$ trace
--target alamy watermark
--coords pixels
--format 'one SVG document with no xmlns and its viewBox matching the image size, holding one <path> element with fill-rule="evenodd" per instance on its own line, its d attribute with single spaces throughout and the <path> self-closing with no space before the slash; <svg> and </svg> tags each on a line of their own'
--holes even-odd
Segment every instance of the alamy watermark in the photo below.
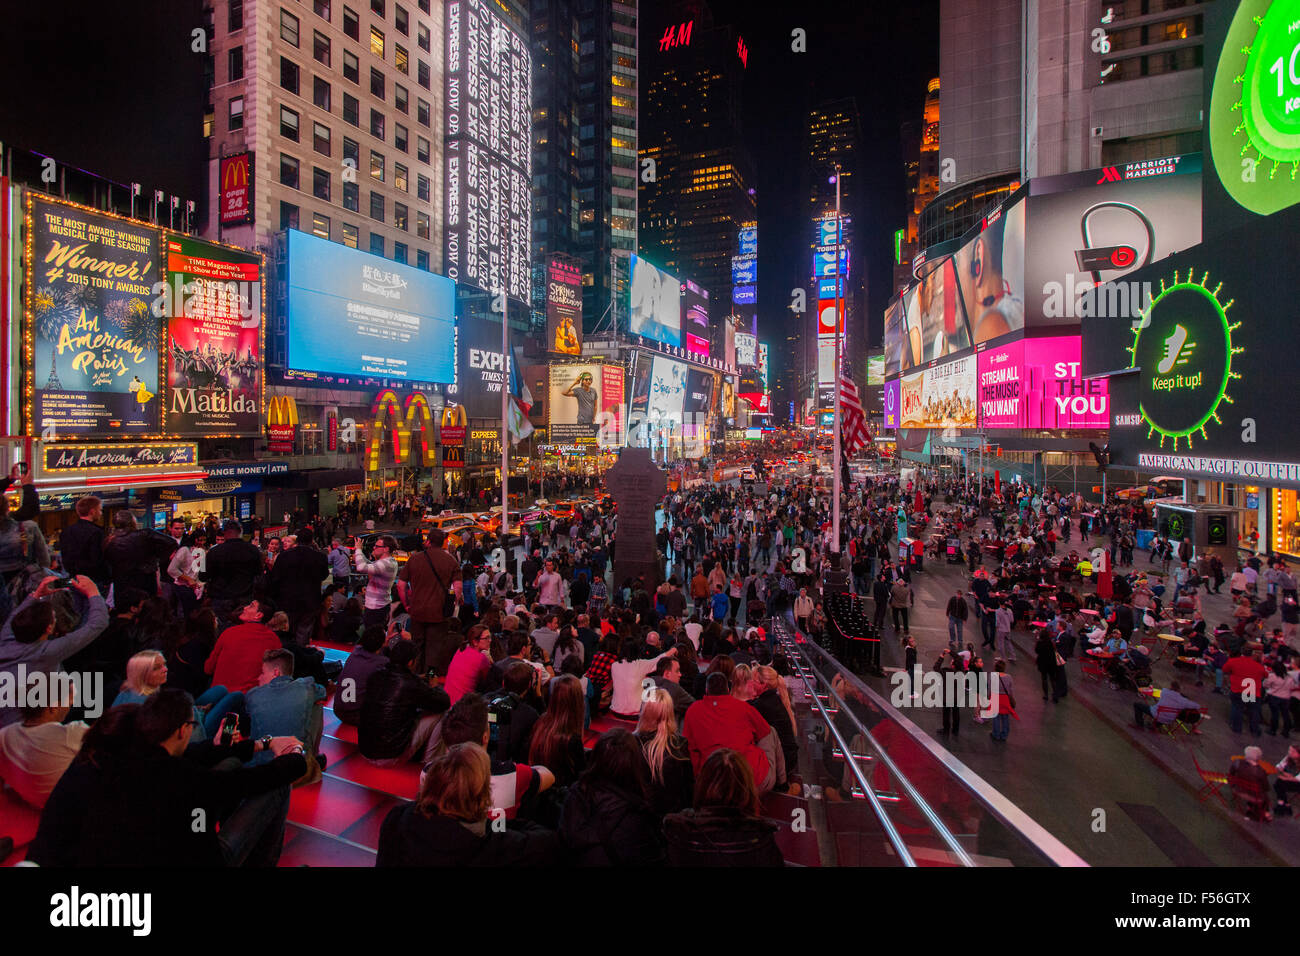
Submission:
<svg viewBox="0 0 1300 956">
<path fill-rule="evenodd" d="M 999 715 L 999 694 L 991 678 L 995 672 L 922 671 L 918 666 L 911 674 L 901 670 L 891 674 L 890 704 L 897 708 L 940 708 L 945 707 L 976 708 L 981 719 L 990 719 Z"/>
<path fill-rule="evenodd" d="M 20 663 L 12 670 L 0 671 L 0 708 L 45 708 L 81 706 L 87 718 L 96 719 L 104 713 L 104 674 L 100 672 L 52 672 L 36 669 L 29 671 L 25 664 Z"/>
<path fill-rule="evenodd" d="M 1046 318 L 1109 318 L 1132 321 L 1135 328 L 1143 327 L 1153 296 L 1152 284 L 1148 282 L 1122 281 L 1097 282 L 1086 275 L 1067 273 L 1063 282 L 1049 281 L 1042 286 L 1043 313 Z"/>
</svg>

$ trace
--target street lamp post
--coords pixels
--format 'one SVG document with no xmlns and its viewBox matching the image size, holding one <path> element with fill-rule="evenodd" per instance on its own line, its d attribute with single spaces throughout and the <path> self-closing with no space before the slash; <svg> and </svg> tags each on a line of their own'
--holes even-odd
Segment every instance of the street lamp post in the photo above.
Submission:
<svg viewBox="0 0 1300 956">
<path fill-rule="evenodd" d="M 841 295 L 841 281 L 838 267 L 841 256 L 842 230 L 840 177 L 841 166 L 837 162 L 834 167 L 836 173 L 832 178 L 836 188 L 836 240 L 833 273 L 836 288 L 835 307 L 835 377 L 832 474 L 833 479 L 832 506 L 832 528 L 831 553 L 836 556 L 833 565 L 839 570 L 841 473 L 840 463 L 841 451 L 841 376 L 842 351 L 841 342 L 842 312 Z"/>
<path fill-rule="evenodd" d="M 501 292 L 502 312 L 502 352 L 504 376 L 502 387 L 502 419 L 501 440 L 502 448 L 501 471 L 501 493 L 502 515 L 501 532 L 503 541 L 510 531 L 508 500 L 508 464 L 510 444 L 509 421 L 509 402 L 510 398 L 509 377 L 510 365 L 507 295 L 504 287 Z"/>
</svg>

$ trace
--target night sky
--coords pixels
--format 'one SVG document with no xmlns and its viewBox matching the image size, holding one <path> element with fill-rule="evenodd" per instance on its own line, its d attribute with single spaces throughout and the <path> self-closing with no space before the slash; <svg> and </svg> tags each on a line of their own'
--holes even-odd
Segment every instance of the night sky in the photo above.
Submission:
<svg viewBox="0 0 1300 956">
<path fill-rule="evenodd" d="M 716 22 L 736 26 L 751 52 L 744 87 L 745 133 L 756 163 L 760 230 L 760 332 L 775 339 L 789 320 L 789 289 L 807 283 L 808 224 L 798 188 L 803 165 L 802 138 L 807 109 L 816 102 L 852 94 L 860 106 L 864 144 L 861 188 L 865 194 L 865 221 L 856 234 L 868 246 L 869 314 L 876 334 L 889 293 L 893 231 L 904 224 L 906 213 L 899 124 L 919 120 L 927 80 L 938 71 L 938 1 L 887 4 L 849 0 L 814 0 L 780 14 L 746 0 L 710 0 Z M 190 30 L 201 23 L 200 0 L 126 0 L 108 5 L 92 0 L 46 0 L 10 5 L 6 12 L 6 56 L 0 58 L 0 139 L 37 150 L 121 182 L 142 181 L 146 191 L 154 187 L 197 199 L 203 188 L 201 108 L 205 98 L 196 54 L 190 52 Z M 791 52 L 791 31 L 798 26 L 807 31 L 807 53 Z"/>
</svg>

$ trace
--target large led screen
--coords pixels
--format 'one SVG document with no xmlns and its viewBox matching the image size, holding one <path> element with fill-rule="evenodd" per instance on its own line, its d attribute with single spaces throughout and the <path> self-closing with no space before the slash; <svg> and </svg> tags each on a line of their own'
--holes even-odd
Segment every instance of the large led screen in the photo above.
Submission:
<svg viewBox="0 0 1300 956">
<path fill-rule="evenodd" d="M 581 355 L 582 345 L 582 296 L 581 269 L 579 264 L 553 258 L 548 264 L 547 275 L 546 313 L 549 350 L 556 353 L 577 356 Z"/>
<path fill-rule="evenodd" d="M 507 372 L 502 350 L 502 324 L 479 317 L 464 316 L 458 321 L 456 329 L 457 375 L 455 384 L 447 386 L 448 399 L 465 407 L 468 417 L 501 419 L 502 413 L 502 394 L 507 382 Z"/>
<path fill-rule="evenodd" d="M 681 285 L 681 325 L 685 339 L 685 348 L 694 354 L 708 357 L 710 353 L 710 330 L 708 293 L 694 282 L 688 280 Z"/>
<path fill-rule="evenodd" d="M 549 371 L 549 439 L 552 443 L 577 445 L 594 452 L 599 447 L 614 447 L 622 432 L 624 393 L 623 366 L 593 362 L 589 363 L 551 364 Z"/>
<path fill-rule="evenodd" d="M 1025 267 L 1025 325 L 1030 328 L 1079 325 L 1082 317 L 1103 316 L 1123 323 L 1137 318 L 1152 290 L 1131 282 L 1131 274 L 1139 268 L 1197 244 L 1201 238 L 1201 170 L 1199 153 L 1127 164 L 1031 181 L 1027 209 Z"/>
<path fill-rule="evenodd" d="M 513 30 L 489 0 L 447 0 L 445 34 L 444 249 L 445 268 L 450 279 L 494 293 L 504 289 L 509 296 L 528 303 L 531 296 L 531 69 L 528 42 Z"/>
<path fill-rule="evenodd" d="M 165 275 L 171 292 L 167 323 L 166 353 L 167 383 L 165 429 L 168 434 L 191 436 L 216 435 L 257 435 L 261 429 L 263 385 L 261 256 L 201 241 L 189 236 L 164 235 Z"/>
<path fill-rule="evenodd" d="M 900 420 L 901 386 L 901 379 L 894 379 L 885 383 L 884 394 L 884 428 L 898 428 Z"/>
<path fill-rule="evenodd" d="M 158 267 L 159 231 L 126 220 L 31 196 L 27 254 L 26 333 L 31 359 L 27 369 L 27 392 L 31 397 L 29 426 L 35 435 L 52 428 L 57 437 L 99 437 L 158 434 L 161 430 L 160 355 L 163 310 L 152 305 L 161 286 Z"/>
<path fill-rule="evenodd" d="M 294 370 L 349 375 L 375 375 L 397 380 L 446 383 L 454 381 L 454 283 L 449 279 L 294 230 L 288 231 L 287 367 Z"/>
<path fill-rule="evenodd" d="M 680 283 L 676 277 L 634 254 L 631 257 L 631 275 L 629 325 L 632 333 L 652 340 L 679 347 L 683 346 L 681 320 Z"/>
<path fill-rule="evenodd" d="M 924 282 L 918 287 L 916 299 L 923 322 L 924 361 L 929 361 L 956 350 L 953 346 L 961 338 L 976 345 L 1022 330 L 1025 326 L 1025 270 L 1026 214 L 1024 200 L 1018 200 L 991 216 L 984 229 L 962 246 L 951 259 L 952 271 L 944 270 L 944 276 L 933 276 L 928 291 Z M 947 305 L 947 297 L 952 294 L 951 283 L 955 280 L 964 314 L 959 328 L 949 325 L 952 312 Z"/>
<path fill-rule="evenodd" d="M 979 423 L 984 428 L 1098 429 L 1107 427 L 1110 418 L 1107 381 L 1083 379 L 1081 369 L 1081 340 L 1079 335 L 1021 340 L 986 350 L 978 354 Z"/>
<path fill-rule="evenodd" d="M 976 388 L 977 366 L 975 356 L 968 356 L 902 377 L 900 389 L 901 426 L 905 428 L 973 428 L 977 425 L 976 402 Z"/>
</svg>

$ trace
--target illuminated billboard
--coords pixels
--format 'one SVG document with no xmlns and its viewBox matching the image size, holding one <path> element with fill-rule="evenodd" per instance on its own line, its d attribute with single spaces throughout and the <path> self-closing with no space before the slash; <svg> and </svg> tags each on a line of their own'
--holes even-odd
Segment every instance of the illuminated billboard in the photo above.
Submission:
<svg viewBox="0 0 1300 956">
<path fill-rule="evenodd" d="M 739 305 L 751 305 L 756 303 L 757 294 L 755 285 L 742 285 L 733 287 L 732 296 L 733 303 Z"/>
<path fill-rule="evenodd" d="M 444 156 L 444 265 L 450 279 L 494 293 L 504 289 L 510 297 L 529 303 L 531 294 L 531 63 L 528 42 L 513 30 L 489 0 L 447 0 L 445 7 Z"/>
<path fill-rule="evenodd" d="M 737 368 L 755 367 L 758 361 L 757 352 L 758 340 L 754 334 L 738 331 L 735 335 L 735 363 Z"/>
<path fill-rule="evenodd" d="M 576 356 L 581 355 L 582 337 L 582 301 L 581 266 L 575 261 L 552 258 L 547 267 L 547 291 L 546 298 L 547 338 L 550 352 Z"/>
<path fill-rule="evenodd" d="M 164 235 L 165 278 L 172 293 L 167 317 L 166 354 L 167 384 L 163 429 L 170 435 L 260 435 L 263 403 L 263 299 L 260 255 L 179 235 Z"/>
<path fill-rule="evenodd" d="M 885 380 L 885 358 L 883 354 L 873 354 L 868 356 L 867 365 L 867 386 L 878 387 L 884 384 Z"/>
<path fill-rule="evenodd" d="M 839 264 L 838 271 L 836 267 L 836 257 L 834 248 L 826 251 L 814 251 L 813 266 L 813 273 L 816 278 L 824 277 L 849 276 L 849 256 L 847 248 L 841 248 L 838 260 Z"/>
<path fill-rule="evenodd" d="M 976 401 L 976 387 L 977 371 L 976 358 L 973 354 L 902 377 L 900 389 L 901 428 L 974 428 L 977 424 Z"/>
<path fill-rule="evenodd" d="M 153 307 L 159 275 L 159 231 L 127 220 L 29 194 L 25 333 L 29 354 L 24 387 L 29 435 L 52 429 L 59 438 L 157 435 L 161 432 L 160 357 L 162 310 Z"/>
<path fill-rule="evenodd" d="M 551 443 L 579 446 L 593 453 L 599 449 L 616 447 L 623 432 L 624 373 L 623 366 L 597 362 L 550 364 L 548 380 L 548 439 Z"/>
<path fill-rule="evenodd" d="M 1082 378 L 1079 335 L 1021 340 L 985 350 L 978 355 L 979 422 L 983 428 L 1028 428 L 1097 429 L 1106 428 L 1109 421 L 1108 387 L 1105 380 L 1090 380 Z"/>
<path fill-rule="evenodd" d="M 680 283 L 675 276 L 654 266 L 634 253 L 631 260 L 629 327 L 632 333 L 652 340 L 679 347 L 683 345 L 681 322 Z"/>
<path fill-rule="evenodd" d="M 681 326 L 685 340 L 684 344 L 689 352 L 707 357 L 710 353 L 710 330 L 708 293 L 694 282 L 688 280 L 681 285 Z"/>
<path fill-rule="evenodd" d="M 757 226 L 747 224 L 739 230 L 738 237 L 739 252 L 741 256 L 757 255 Z"/>
<path fill-rule="evenodd" d="M 884 395 L 884 428 L 898 428 L 900 420 L 901 388 L 901 379 L 895 379 L 885 384 Z"/>
<path fill-rule="evenodd" d="M 835 217 L 831 215 L 830 217 L 818 221 L 816 225 L 816 232 L 817 246 L 835 246 L 842 230 L 837 229 Z M 841 216 L 843 242 L 848 240 L 850 233 L 851 216 Z"/>
<path fill-rule="evenodd" d="M 286 367 L 307 372 L 371 375 L 414 382 L 449 383 L 454 381 L 455 287 L 453 280 L 295 230 L 288 230 Z"/>
<path fill-rule="evenodd" d="M 755 256 L 738 256 L 732 258 L 732 285 L 743 285 L 757 283 L 757 260 Z"/>
</svg>

